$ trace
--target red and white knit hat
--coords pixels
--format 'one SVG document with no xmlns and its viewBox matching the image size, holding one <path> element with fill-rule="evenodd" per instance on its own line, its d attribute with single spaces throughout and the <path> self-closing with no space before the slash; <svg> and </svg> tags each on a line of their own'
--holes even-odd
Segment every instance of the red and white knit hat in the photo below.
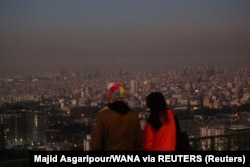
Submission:
<svg viewBox="0 0 250 167">
<path fill-rule="evenodd" d="M 119 83 L 110 83 L 108 86 L 109 92 L 108 90 L 108 95 L 109 99 L 119 100 L 123 100 L 125 96 L 125 89 L 123 85 Z"/>
</svg>

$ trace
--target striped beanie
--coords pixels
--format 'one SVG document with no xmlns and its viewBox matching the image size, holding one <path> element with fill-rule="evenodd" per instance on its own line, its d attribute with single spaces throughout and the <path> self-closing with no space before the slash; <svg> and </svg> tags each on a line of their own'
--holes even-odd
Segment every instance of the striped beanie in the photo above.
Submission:
<svg viewBox="0 0 250 167">
<path fill-rule="evenodd" d="M 109 99 L 119 100 L 123 100 L 125 96 L 125 90 L 124 86 L 118 83 L 112 83 L 108 85 L 108 90 L 109 88 L 108 95 Z"/>
</svg>

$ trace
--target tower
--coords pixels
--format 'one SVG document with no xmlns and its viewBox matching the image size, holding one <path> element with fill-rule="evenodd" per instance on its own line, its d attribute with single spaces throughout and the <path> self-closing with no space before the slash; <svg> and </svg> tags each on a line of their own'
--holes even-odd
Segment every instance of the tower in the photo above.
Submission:
<svg viewBox="0 0 250 167">
<path fill-rule="evenodd" d="M 4 139 L 6 143 L 6 146 L 9 147 L 22 144 L 25 142 L 26 134 L 25 115 L 25 111 L 22 110 L 17 108 L 8 108 L 10 109 L 5 109 L 4 113 L 1 117 L 3 118 L 3 122 L 2 127 L 4 128 L 4 132 L 3 134 L 5 135 Z"/>
<path fill-rule="evenodd" d="M 138 81 L 134 79 L 130 81 L 130 93 L 133 94 L 137 93 L 138 89 L 137 82 Z"/>
<path fill-rule="evenodd" d="M 84 88 L 82 84 L 81 86 L 80 93 L 80 97 L 83 98 L 84 96 Z"/>
<path fill-rule="evenodd" d="M 48 113 L 42 109 L 31 109 L 26 112 L 26 116 L 27 132 L 27 139 L 28 143 L 36 145 L 41 145 L 45 143 L 46 143 L 46 137 L 47 121 Z"/>
</svg>

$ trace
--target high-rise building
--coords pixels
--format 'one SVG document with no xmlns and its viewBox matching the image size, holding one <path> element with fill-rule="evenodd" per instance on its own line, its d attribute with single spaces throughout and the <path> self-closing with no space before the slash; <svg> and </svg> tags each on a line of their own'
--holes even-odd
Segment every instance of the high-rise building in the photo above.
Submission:
<svg viewBox="0 0 250 167">
<path fill-rule="evenodd" d="M 48 114 L 46 111 L 39 109 L 33 109 L 35 110 L 30 110 L 26 112 L 26 117 L 27 135 L 27 140 L 28 144 L 37 145 L 42 145 L 46 143 L 46 139 L 47 121 Z"/>
<path fill-rule="evenodd" d="M 133 94 L 137 93 L 138 89 L 138 85 L 137 80 L 134 79 L 130 81 L 130 93 Z"/>
<path fill-rule="evenodd" d="M 25 117 L 25 112 L 24 110 L 16 109 L 12 108 L 14 109 L 10 109 L 4 110 L 3 117 L 3 122 L 4 134 L 6 135 L 5 139 L 6 145 L 6 147 L 9 147 L 17 145 L 24 144 L 26 136 L 26 132 Z"/>
<path fill-rule="evenodd" d="M 91 149 L 91 135 L 89 134 L 87 134 L 84 139 L 83 142 L 83 150 L 86 151 L 90 151 Z"/>
<path fill-rule="evenodd" d="M 155 84 L 153 82 L 149 81 L 145 81 L 144 84 L 144 89 L 143 87 L 144 91 L 144 94 L 147 95 L 148 94 L 155 89 Z"/>
<path fill-rule="evenodd" d="M 81 86 L 80 93 L 80 97 L 83 98 L 84 96 L 84 88 L 82 84 Z"/>
<path fill-rule="evenodd" d="M 207 127 L 201 127 L 200 130 L 200 135 L 201 137 L 206 136 L 212 136 L 221 135 L 225 134 L 225 128 L 222 126 L 215 126 L 211 127 L 205 126 Z M 215 138 L 214 140 L 215 146 L 214 150 L 223 150 L 224 148 L 224 141 L 219 138 Z M 201 144 L 202 146 L 202 150 L 208 150 L 212 149 L 209 147 L 213 144 L 212 143 L 211 139 L 206 139 L 208 140 L 203 140 Z"/>
<path fill-rule="evenodd" d="M 205 107 L 209 107 L 210 103 L 210 101 L 211 101 L 209 96 L 205 96 L 203 100 L 203 106 Z"/>
<path fill-rule="evenodd" d="M 190 91 L 191 85 L 191 84 L 192 83 L 189 82 L 185 83 L 185 89 L 186 91 Z"/>
</svg>

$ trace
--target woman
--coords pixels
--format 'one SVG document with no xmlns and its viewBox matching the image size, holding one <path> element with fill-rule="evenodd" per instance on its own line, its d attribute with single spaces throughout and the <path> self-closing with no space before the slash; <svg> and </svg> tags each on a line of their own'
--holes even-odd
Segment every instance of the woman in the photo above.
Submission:
<svg viewBox="0 0 250 167">
<path fill-rule="evenodd" d="M 175 151 L 176 149 L 176 131 L 179 130 L 178 122 L 175 121 L 176 119 L 174 114 L 172 110 L 168 108 L 164 97 L 161 93 L 157 92 L 151 92 L 146 98 L 146 103 L 148 107 L 150 110 L 150 115 L 147 121 L 144 132 L 143 139 L 143 150 L 148 151 Z"/>
</svg>

